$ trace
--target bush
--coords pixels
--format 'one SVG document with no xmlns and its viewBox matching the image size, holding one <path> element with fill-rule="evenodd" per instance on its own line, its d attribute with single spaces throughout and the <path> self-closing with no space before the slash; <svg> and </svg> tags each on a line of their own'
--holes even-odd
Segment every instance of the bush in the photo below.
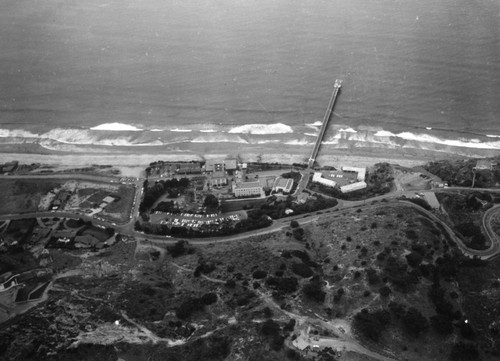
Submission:
<svg viewBox="0 0 500 361">
<path fill-rule="evenodd" d="M 266 277 L 267 276 L 267 272 L 261 270 L 257 270 L 255 271 L 254 271 L 252 275 L 254 279 L 262 279 Z"/>
<path fill-rule="evenodd" d="M 386 326 L 390 324 L 390 314 L 385 310 L 381 310 L 370 313 L 365 309 L 358 313 L 354 316 L 353 325 L 356 331 L 363 336 L 376 342 L 380 339 L 381 334 L 386 328 Z"/>
<path fill-rule="evenodd" d="M 217 295 L 214 293 L 206 293 L 208 294 L 204 294 L 200 299 L 201 303 L 202 303 L 205 305 L 210 305 L 216 302 L 217 302 Z"/>
<path fill-rule="evenodd" d="M 326 294 L 322 289 L 322 284 L 318 281 L 312 281 L 303 286 L 303 293 L 309 298 L 315 301 L 320 303 L 324 302 Z"/>
<path fill-rule="evenodd" d="M 199 299 L 193 298 L 189 298 L 180 305 L 176 310 L 176 316 L 180 319 L 186 319 L 188 318 L 195 312 L 203 310 L 204 306 L 200 301 Z"/>
<path fill-rule="evenodd" d="M 189 252 L 188 245 L 190 244 L 186 241 L 184 240 L 180 240 L 177 242 L 172 246 L 167 246 L 167 251 L 171 256 L 175 258 L 181 256 Z"/>
<path fill-rule="evenodd" d="M 450 358 L 454 361 L 466 361 L 475 360 L 479 358 L 479 353 L 477 348 L 475 344 L 460 342 L 453 346 L 451 351 Z"/>
<path fill-rule="evenodd" d="M 445 315 L 441 315 L 437 314 L 439 315 L 435 315 L 430 318 L 432 327 L 440 334 L 444 335 L 448 335 L 452 333 L 453 331 L 453 327 L 452 320 L 449 316 Z"/>
<path fill-rule="evenodd" d="M 290 227 L 292 228 L 296 228 L 299 227 L 299 223 L 295 220 L 292 220 L 290 223 Z"/>
<path fill-rule="evenodd" d="M 294 292 L 297 290 L 298 282 L 297 278 L 293 277 L 278 278 L 274 277 L 270 277 L 265 281 L 268 286 L 273 288 L 281 292 L 285 293 L 289 293 Z"/>
<path fill-rule="evenodd" d="M 271 319 L 267 319 L 262 325 L 261 331 L 264 335 L 269 336 L 271 336 L 278 335 L 280 331 L 280 325 L 275 322 Z"/>
<path fill-rule="evenodd" d="M 292 266 L 292 271 L 296 274 L 304 278 L 308 278 L 312 276 L 313 276 L 314 272 L 308 266 L 303 263 L 293 263 Z"/>
<path fill-rule="evenodd" d="M 403 325 L 406 331 L 413 336 L 417 336 L 425 331 L 429 328 L 428 320 L 414 307 L 410 307 L 402 319 Z"/>
<path fill-rule="evenodd" d="M 295 228 L 293 231 L 293 235 L 296 240 L 301 241 L 303 240 L 304 234 L 304 229 L 302 228 Z"/>
<path fill-rule="evenodd" d="M 391 290 L 388 286 L 384 286 L 379 289 L 379 292 L 382 297 L 386 297 L 389 296 L 392 291 Z"/>
</svg>

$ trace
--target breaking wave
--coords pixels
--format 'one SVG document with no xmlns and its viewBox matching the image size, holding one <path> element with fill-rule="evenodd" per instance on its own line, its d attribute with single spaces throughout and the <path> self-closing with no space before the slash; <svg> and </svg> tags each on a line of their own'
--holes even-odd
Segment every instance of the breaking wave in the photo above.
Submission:
<svg viewBox="0 0 500 361">
<path fill-rule="evenodd" d="M 280 134 L 293 133 L 293 129 L 289 126 L 282 123 L 277 123 L 273 124 L 248 124 L 232 128 L 227 133 L 246 134 L 262 135 L 275 134 Z"/>
<path fill-rule="evenodd" d="M 192 132 L 192 129 L 186 129 L 174 128 L 169 130 L 172 132 Z"/>
<path fill-rule="evenodd" d="M 249 142 L 238 136 L 231 136 L 224 134 L 212 134 L 214 135 L 199 136 L 191 140 L 192 143 L 234 143 L 249 144 Z"/>
<path fill-rule="evenodd" d="M 131 125 L 115 122 L 111 123 L 106 123 L 90 128 L 92 130 L 117 131 L 141 131 L 142 129 L 136 127 Z"/>
</svg>

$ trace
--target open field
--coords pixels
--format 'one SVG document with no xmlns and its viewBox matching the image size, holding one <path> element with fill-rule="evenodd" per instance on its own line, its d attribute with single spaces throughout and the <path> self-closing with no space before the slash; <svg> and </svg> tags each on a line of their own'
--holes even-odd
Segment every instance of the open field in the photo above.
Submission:
<svg viewBox="0 0 500 361">
<path fill-rule="evenodd" d="M 30 179 L 21 180 L 19 179 L 0 179 L 0 189 L 3 189 L 0 193 L 0 214 L 24 213 L 37 211 L 39 206 L 40 200 L 51 190 L 61 185 L 62 182 L 56 180 Z"/>
</svg>

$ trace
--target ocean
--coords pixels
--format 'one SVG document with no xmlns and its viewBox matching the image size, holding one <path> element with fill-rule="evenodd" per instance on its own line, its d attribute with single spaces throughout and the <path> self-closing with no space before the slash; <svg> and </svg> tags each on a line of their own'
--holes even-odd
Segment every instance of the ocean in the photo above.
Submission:
<svg viewBox="0 0 500 361">
<path fill-rule="evenodd" d="M 424 149 L 447 152 L 483 150 L 500 154 L 500 2 L 496 0 L 428 0 L 414 1 L 392 0 L 143 0 L 47 0 L 31 1 L 7 0 L 0 2 L 0 144 L 35 143 L 47 149 L 81 151 L 93 146 L 140 152 L 140 146 L 157 147 L 159 153 L 203 143 L 207 152 L 211 144 L 224 145 L 230 155 L 241 148 L 279 152 L 284 146 L 307 155 L 311 149 L 329 101 L 335 79 L 343 79 L 343 86 L 321 152 L 333 154 L 340 149 L 355 151 L 359 148 Z"/>
</svg>

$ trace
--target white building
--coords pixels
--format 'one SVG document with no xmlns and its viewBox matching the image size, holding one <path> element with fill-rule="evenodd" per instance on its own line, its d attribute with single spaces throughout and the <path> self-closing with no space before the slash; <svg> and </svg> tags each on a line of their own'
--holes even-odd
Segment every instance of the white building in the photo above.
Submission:
<svg viewBox="0 0 500 361">
<path fill-rule="evenodd" d="M 262 196 L 263 190 L 261 185 L 259 181 L 258 181 L 253 182 L 233 183 L 233 192 L 236 198 L 237 197 L 260 196 Z"/>
<path fill-rule="evenodd" d="M 293 180 L 280 177 L 281 178 L 276 179 L 276 180 L 273 187 L 273 191 L 277 192 L 290 193 L 291 190 L 293 186 Z"/>
<path fill-rule="evenodd" d="M 358 182 L 350 184 L 340 187 L 341 192 L 344 193 L 348 193 L 354 191 L 363 189 L 367 187 L 367 183 L 363 181 L 359 182 Z"/>
<path fill-rule="evenodd" d="M 356 167 L 347 167 L 343 166 L 345 167 L 341 167 L 342 171 L 345 172 L 353 172 L 357 173 L 357 180 L 360 181 L 360 182 L 365 180 L 366 172 L 366 168 Z"/>
<path fill-rule="evenodd" d="M 313 175 L 312 181 L 316 183 L 319 183 L 332 188 L 336 186 L 337 184 L 335 181 L 328 179 L 322 177 L 322 173 L 320 172 L 315 172 Z"/>
</svg>

